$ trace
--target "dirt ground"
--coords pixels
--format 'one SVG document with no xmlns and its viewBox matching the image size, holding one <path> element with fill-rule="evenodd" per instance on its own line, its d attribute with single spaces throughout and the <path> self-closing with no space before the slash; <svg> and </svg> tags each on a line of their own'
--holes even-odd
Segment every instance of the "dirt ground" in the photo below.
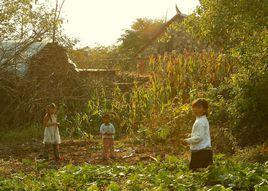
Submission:
<svg viewBox="0 0 268 191">
<path fill-rule="evenodd" d="M 168 155 L 173 155 L 180 156 L 186 159 L 188 157 L 186 153 L 183 152 L 183 148 L 175 145 L 176 144 L 163 144 L 147 146 L 134 144 L 126 141 L 115 141 L 115 150 L 116 158 L 112 160 L 107 161 L 103 161 L 101 156 L 102 148 L 102 142 L 99 140 L 94 141 L 72 140 L 65 140 L 60 146 L 60 152 L 63 159 L 60 164 L 56 165 L 53 160 L 53 153 L 51 147 L 50 158 L 51 156 L 50 164 L 55 164 L 56 166 L 58 168 L 67 164 L 81 165 L 86 163 L 89 164 L 93 164 L 108 165 L 113 163 L 122 164 L 135 164 L 141 162 L 148 162 L 160 160 Z M 14 173 L 19 172 L 29 172 L 33 170 L 33 164 L 38 163 L 42 160 L 41 157 L 43 150 L 43 145 L 40 141 L 33 141 L 22 144 L 8 144 L 0 143 L 0 174 L 4 174 L 4 176 L 8 176 Z"/>
</svg>

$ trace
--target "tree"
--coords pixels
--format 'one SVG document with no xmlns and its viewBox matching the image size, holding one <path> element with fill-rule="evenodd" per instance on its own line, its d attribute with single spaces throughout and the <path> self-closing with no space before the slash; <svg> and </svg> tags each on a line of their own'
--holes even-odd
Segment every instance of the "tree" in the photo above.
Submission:
<svg viewBox="0 0 268 191">
<path fill-rule="evenodd" d="M 52 30 L 51 23 L 57 22 L 60 23 L 60 17 L 56 22 L 53 14 L 54 10 L 49 8 L 44 4 L 35 3 L 33 0 L 5 0 L 0 3 L 0 41 L 9 40 L 18 40 L 22 41 L 37 35 L 41 38 L 50 37 Z"/>
<path fill-rule="evenodd" d="M 32 83 L 17 75 L 16 74 L 16 69 L 20 64 L 25 62 L 25 52 L 34 42 L 51 39 L 54 31 L 52 26 L 57 26 L 57 29 L 60 29 L 62 20 L 59 16 L 59 9 L 53 10 L 46 5 L 33 0 L 4 0 L 0 2 L 0 90 L 1 102 L 0 104 L 2 109 L 1 114 L 7 111 L 14 111 L 14 105 L 21 102 L 23 91 L 19 90 L 24 90 Z M 58 30 L 57 39 L 61 35 L 60 30 Z M 20 107 L 16 106 L 17 110 Z M 54 22 L 54 25 L 50 24 Z"/>
<path fill-rule="evenodd" d="M 119 45 L 119 52 L 120 52 L 124 55 L 131 57 L 154 35 L 154 33 L 158 31 L 163 24 L 163 20 L 155 20 L 144 18 L 142 19 L 138 19 L 132 24 L 131 29 L 126 29 L 119 39 L 118 41 L 122 44 Z"/>
<path fill-rule="evenodd" d="M 185 20 L 185 24 L 189 32 L 197 38 L 207 41 L 219 51 L 224 53 L 229 62 L 234 62 L 239 69 L 237 73 L 233 75 L 227 82 L 222 84 L 223 88 L 230 93 L 225 97 L 228 105 L 227 110 L 229 115 L 230 121 L 229 125 L 234 133 L 240 140 L 242 144 L 250 144 L 254 142 L 259 142 L 267 140 L 268 134 L 267 128 L 268 124 L 268 101 L 267 97 L 268 91 L 268 70 L 267 49 L 268 45 L 267 36 L 267 1 L 263 0 L 243 0 L 239 1 L 227 0 L 222 1 L 214 0 L 202 0 L 201 5 L 192 15 Z"/>
<path fill-rule="evenodd" d="M 228 49 L 234 47 L 247 40 L 249 37 L 257 35 L 261 31 L 266 30 L 267 26 L 267 1 L 263 0 L 234 1 L 230 0 L 218 1 L 216 0 L 201 0 L 201 6 L 196 9 L 195 13 L 186 19 L 187 30 L 200 39 L 204 39 L 212 44 L 216 45 L 218 47 Z"/>
</svg>

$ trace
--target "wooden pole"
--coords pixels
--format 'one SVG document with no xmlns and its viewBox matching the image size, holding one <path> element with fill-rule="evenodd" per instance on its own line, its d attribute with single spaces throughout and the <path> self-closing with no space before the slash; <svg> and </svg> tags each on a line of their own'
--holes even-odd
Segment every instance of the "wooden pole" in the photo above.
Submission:
<svg viewBox="0 0 268 191">
<path fill-rule="evenodd" d="M 174 21 L 178 20 L 182 20 L 186 17 L 179 13 L 177 14 L 162 26 L 159 30 L 160 31 L 157 31 L 149 41 L 143 46 L 134 54 L 133 58 L 135 58 L 142 52 L 162 34 Z"/>
</svg>

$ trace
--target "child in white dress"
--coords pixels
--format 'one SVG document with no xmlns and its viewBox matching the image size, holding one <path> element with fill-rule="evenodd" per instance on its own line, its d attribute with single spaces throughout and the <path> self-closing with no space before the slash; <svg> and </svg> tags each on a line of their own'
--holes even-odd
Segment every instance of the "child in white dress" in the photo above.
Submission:
<svg viewBox="0 0 268 191">
<path fill-rule="evenodd" d="M 57 163 L 60 159 L 59 150 L 59 145 L 61 142 L 61 140 L 59 132 L 59 127 L 58 129 L 59 124 L 57 121 L 56 111 L 57 111 L 56 105 L 53 103 L 48 106 L 47 111 L 44 118 L 43 123 L 45 129 L 44 134 L 44 138 L 43 142 L 45 146 L 44 147 L 44 157 L 47 161 L 49 158 L 49 147 L 52 146 L 53 148 L 53 149 L 55 160 Z"/>
</svg>

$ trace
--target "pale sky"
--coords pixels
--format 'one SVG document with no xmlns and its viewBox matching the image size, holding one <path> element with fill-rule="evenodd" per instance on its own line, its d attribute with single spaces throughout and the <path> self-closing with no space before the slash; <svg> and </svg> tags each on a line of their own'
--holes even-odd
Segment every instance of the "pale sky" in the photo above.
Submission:
<svg viewBox="0 0 268 191">
<path fill-rule="evenodd" d="M 111 45 L 117 42 L 117 40 L 123 32 L 124 29 L 130 28 L 131 24 L 138 18 L 143 18 L 145 17 L 154 19 L 159 18 L 165 18 L 169 19 L 176 14 L 175 5 L 176 3 L 183 14 L 191 14 L 195 8 L 199 4 L 199 0 L 66 0 L 64 6 L 62 15 L 66 20 L 64 25 L 65 33 L 72 37 L 78 38 L 80 41 L 79 46 L 90 46 L 92 47 L 97 45 Z"/>
</svg>

